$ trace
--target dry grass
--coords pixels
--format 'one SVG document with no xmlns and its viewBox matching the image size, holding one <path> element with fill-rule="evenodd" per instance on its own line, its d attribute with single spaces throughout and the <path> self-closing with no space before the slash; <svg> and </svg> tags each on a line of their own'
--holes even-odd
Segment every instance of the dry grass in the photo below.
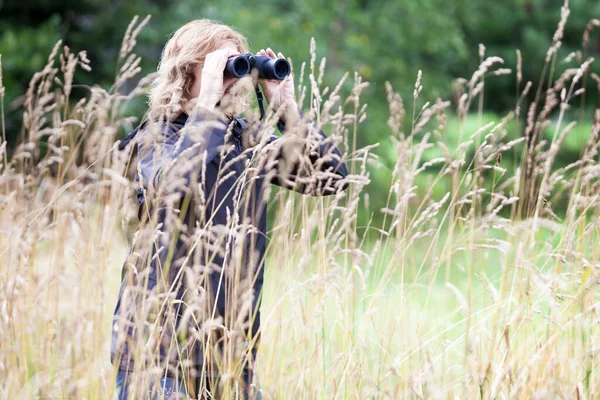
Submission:
<svg viewBox="0 0 600 400">
<path fill-rule="evenodd" d="M 389 202 L 384 210 L 371 209 L 363 190 L 369 179 L 369 168 L 379 168 L 375 147 L 357 148 L 355 140 L 367 115 L 359 95 L 366 86 L 356 74 L 353 94 L 342 102 L 337 90 L 322 87 L 324 63 L 317 69 L 315 55 L 308 67 L 308 87 L 300 83 L 300 101 L 340 144 L 351 172 L 349 190 L 328 198 L 312 198 L 278 191 L 268 207 L 277 217 L 270 232 L 258 374 L 266 398 L 600 398 L 600 377 L 597 370 L 600 335 L 599 189 L 600 110 L 596 110 L 592 131 L 577 163 L 556 168 L 555 159 L 575 123 L 565 123 L 565 111 L 582 96 L 581 82 L 589 77 L 592 60 L 583 58 L 584 51 L 569 57 L 571 67 L 556 72 L 563 25 L 569 11 L 565 8 L 539 85 L 522 82 L 519 64 L 515 73 L 520 94 L 514 112 L 473 132 L 461 130 L 460 144 L 454 149 L 445 145 L 446 117 L 452 103 L 440 100 L 422 105 L 420 73 L 410 107 L 388 86 L 390 140 L 398 154 L 389 188 L 381 188 Z M 108 357 L 112 313 L 120 281 L 120 269 L 130 247 L 136 212 L 126 155 L 112 150 L 118 127 L 131 127 L 134 119 L 121 116 L 120 107 L 133 97 L 145 93 L 151 77 L 141 80 L 138 88 L 126 96 L 119 93 L 121 84 L 138 73 L 138 57 L 131 53 L 139 28 L 134 20 L 124 40 L 115 86 L 108 91 L 94 86 L 86 99 L 70 99 L 74 68 L 89 68 L 85 53 L 74 54 L 57 43 L 44 70 L 34 76 L 27 94 L 21 143 L 8 158 L 2 145 L 0 267 L 0 398 L 107 398 L 112 395 L 115 372 Z M 480 49 L 482 63 L 470 78 L 457 81 L 456 111 L 462 123 L 474 106 L 482 113 L 484 80 L 513 72 L 499 68 L 504 62 Z M 357 227 L 357 212 L 385 214 L 383 226 Z M 506 125 L 526 113 L 521 139 L 507 141 Z M 526 91 L 537 90 L 536 99 L 524 114 L 521 108 Z M 518 165 L 507 167 L 501 160 L 507 151 L 520 155 Z M 433 189 L 444 181 L 451 181 L 451 191 L 436 199 Z M 545 141 L 541 134 L 553 118 L 557 121 L 552 141 Z M 559 218 L 551 207 L 566 198 L 566 212 Z M 415 181 L 423 174 L 430 174 L 428 187 L 418 188 Z M 442 158 L 426 158 L 426 154 L 441 148 Z M 592 20 L 584 37 L 598 24 Z"/>
</svg>

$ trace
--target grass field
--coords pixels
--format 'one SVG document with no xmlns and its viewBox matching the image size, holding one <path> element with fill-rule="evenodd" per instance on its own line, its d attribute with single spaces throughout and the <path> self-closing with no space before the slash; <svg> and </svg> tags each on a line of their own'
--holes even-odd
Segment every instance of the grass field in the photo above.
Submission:
<svg viewBox="0 0 600 400">
<path fill-rule="evenodd" d="M 400 243 L 387 242 L 388 249 L 378 249 L 369 244 L 363 250 L 376 260 L 344 264 L 344 255 L 338 255 L 325 243 L 312 244 L 307 258 L 302 239 L 277 236 L 268 263 L 263 306 L 263 332 L 258 367 L 260 382 L 268 398 L 445 398 L 456 395 L 462 398 L 495 398 L 494 394 L 512 398 L 553 398 L 579 390 L 593 398 L 599 389 L 594 355 L 599 345 L 597 272 L 581 261 L 563 262 L 565 226 L 558 224 L 536 235 L 535 240 L 522 240 L 523 235 L 479 235 L 472 245 L 483 243 L 490 237 L 507 241 L 497 249 L 483 248 L 457 253 L 446 281 L 444 260 L 432 261 L 444 252 L 431 240 L 422 240 L 411 249 L 393 246 Z M 3 345 L 4 363 L 13 367 L 4 371 L 7 384 L 2 391 L 5 398 L 106 398 L 111 394 L 114 372 L 108 360 L 111 318 L 120 280 L 120 268 L 128 250 L 119 229 L 82 229 L 67 236 L 63 233 L 74 229 L 73 221 L 64 221 L 52 230 L 53 235 L 36 245 L 34 268 L 26 275 L 7 279 L 14 295 L 5 300 L 9 321 L 5 319 Z M 581 258 L 597 259 L 597 230 L 580 242 Z M 90 207 L 84 215 L 117 211 Z M 314 253 L 337 257 L 337 263 L 314 257 Z M 509 227 L 528 233 L 527 223 L 513 224 Z M 456 250 L 471 239 L 462 236 L 452 247 Z M 446 234 L 438 240 L 438 246 L 449 246 Z M 309 207 L 321 208 L 311 200 Z"/>
<path fill-rule="evenodd" d="M 479 96 L 487 78 L 514 73 L 521 91 L 535 90 L 515 72 L 499 69 L 500 61 L 491 56 L 461 85 L 458 104 L 440 101 L 426 103 L 419 97 L 420 77 L 413 99 L 402 101 L 389 84 L 389 141 L 384 149 L 358 148 L 352 143 L 360 131 L 365 112 L 359 97 L 365 85 L 357 75 L 348 100 L 320 86 L 314 61 L 306 67 L 308 88 L 313 117 L 328 125 L 351 170 L 349 191 L 327 198 L 311 198 L 279 191 L 272 193 L 269 210 L 272 217 L 263 297 L 261 344 L 258 359 L 258 378 L 266 399 L 360 399 L 435 398 L 600 399 L 599 361 L 600 343 L 599 180 L 600 110 L 580 121 L 568 122 L 567 107 L 579 104 L 581 79 L 600 79 L 589 73 L 592 60 L 572 60 L 571 70 L 548 69 L 538 96 L 525 108 L 522 93 L 513 111 L 497 119 L 483 113 Z M 121 269 L 135 234 L 137 212 L 126 157 L 112 150 L 117 130 L 134 122 L 119 111 L 133 96 L 144 95 L 149 79 L 143 79 L 132 94 L 122 95 L 118 86 L 137 73 L 134 55 L 124 54 L 116 85 L 109 91 L 94 87 L 88 99 L 70 99 L 74 68 L 87 65 L 85 55 L 76 55 L 57 45 L 45 69 L 35 76 L 27 94 L 22 143 L 9 154 L 3 145 L 0 208 L 0 398 L 108 398 L 113 394 L 115 371 L 109 361 L 111 318 L 121 278 Z M 387 198 L 386 208 L 373 209 L 365 189 L 381 166 L 376 151 L 392 151 L 395 162 L 388 186 L 369 190 Z M 377 220 L 378 224 L 358 225 L 358 213 Z M 561 153 L 580 154 L 568 163 L 556 162 Z M 458 125 L 458 136 L 447 137 L 450 123 Z M 559 54 L 550 50 L 548 66 L 554 66 Z M 584 132 L 574 139 L 571 132 Z"/>
</svg>

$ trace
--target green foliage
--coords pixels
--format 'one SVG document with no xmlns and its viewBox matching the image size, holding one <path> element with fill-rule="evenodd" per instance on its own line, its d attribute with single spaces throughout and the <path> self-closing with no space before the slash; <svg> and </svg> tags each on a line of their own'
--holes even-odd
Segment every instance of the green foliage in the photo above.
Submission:
<svg viewBox="0 0 600 400">
<path fill-rule="evenodd" d="M 317 44 L 317 58 L 327 57 L 326 86 L 333 87 L 346 71 L 357 71 L 371 86 L 363 93 L 362 101 L 368 104 L 368 117 L 362 132 L 369 132 L 356 138 L 358 146 L 381 143 L 377 151 L 381 166 L 372 170 L 373 187 L 388 187 L 396 155 L 389 143 L 387 121 L 389 114 L 384 82 L 389 81 L 402 96 L 407 112 L 407 127 L 414 109 L 417 115 L 426 100 L 413 104 L 412 94 L 418 71 L 423 71 L 421 98 L 433 102 L 436 98 L 453 99 L 453 79 L 461 77 L 468 79 L 480 63 L 479 44 L 486 46 L 486 55 L 502 56 L 506 67 L 516 71 L 518 48 L 522 55 L 523 88 L 528 80 L 538 85 L 546 55 L 560 17 L 561 0 L 507 0 L 499 2 L 483 0 L 412 0 L 405 1 L 367 0 L 267 0 L 253 4 L 239 0 L 230 0 L 224 5 L 213 0 L 199 3 L 189 0 L 175 2 L 132 0 L 126 2 L 105 0 L 83 0 L 71 3 L 57 0 L 45 0 L 28 5 L 13 0 L 0 3 L 0 51 L 2 55 L 4 83 L 6 87 L 7 133 L 10 148 L 18 136 L 20 127 L 20 101 L 32 75 L 43 66 L 46 56 L 56 41 L 61 39 L 75 51 L 86 50 L 93 69 L 90 73 L 78 72 L 74 96 L 86 95 L 86 85 L 100 85 L 108 89 L 113 82 L 121 39 L 133 15 L 153 14 L 152 20 L 139 37 L 136 52 L 142 56 L 142 74 L 154 71 L 167 36 L 183 24 L 194 18 L 209 18 L 222 21 L 236 28 L 248 37 L 253 51 L 270 47 L 292 58 L 296 72 L 302 63 L 310 60 L 309 48 L 310 38 L 315 37 Z M 484 109 L 495 113 L 467 119 L 464 130 L 471 133 L 488 120 L 515 108 L 519 92 L 514 74 L 485 78 Z M 563 60 L 570 53 L 581 49 L 582 33 L 589 19 L 600 14 L 600 3 L 587 0 L 572 0 L 561 49 L 551 72 L 555 80 L 560 71 L 577 63 L 566 64 Z M 569 139 L 558 160 L 565 163 L 577 156 L 589 130 L 581 126 Z M 590 46 L 581 53 L 582 59 L 600 54 L 600 36 L 597 32 L 592 35 Z M 445 141 L 452 144 L 458 141 L 456 121 L 449 121 Z M 383 208 L 387 195 L 370 188 L 372 203 Z M 128 106 L 131 115 L 142 117 L 145 105 L 141 100 Z M 593 89 L 583 102 L 583 108 L 598 105 L 598 98 Z M 510 133 L 516 137 L 521 134 L 524 124 L 522 120 Z M 353 84 L 349 78 L 341 93 L 347 96 Z M 522 105 L 524 111 L 535 94 L 533 89 Z M 600 73 L 599 65 L 594 65 L 593 72 Z M 593 82 L 587 80 L 588 88 L 592 89 Z"/>
<path fill-rule="evenodd" d="M 49 52 L 59 38 L 60 22 L 59 17 L 51 17 L 35 28 L 26 26 L 15 27 L 15 23 L 0 18 L 0 55 L 2 55 L 2 73 L 6 94 L 5 106 L 7 111 L 6 128 L 8 132 L 8 138 L 9 144 L 13 144 L 17 137 L 20 127 L 20 112 L 16 110 L 21 105 L 23 96 L 27 89 L 28 83 L 34 73 L 43 68 Z"/>
<path fill-rule="evenodd" d="M 199 3 L 187 0 L 171 3 L 163 0 L 116 2 L 104 0 L 83 0 L 74 4 L 53 0 L 38 2 L 35 6 L 25 7 L 13 1 L 1 4 L 0 29 L 3 33 L 0 39 L 0 54 L 4 54 L 4 73 L 9 102 L 22 92 L 31 76 L 42 64 L 53 43 L 60 37 L 76 51 L 86 49 L 94 69 L 92 73 L 79 76 L 78 81 L 83 84 L 111 85 L 121 38 L 131 18 L 135 15 L 153 14 L 153 20 L 140 36 L 138 53 L 143 56 L 143 72 L 151 72 L 155 67 L 162 47 L 168 34 L 190 19 L 204 17 L 220 20 L 237 28 L 249 37 L 253 51 L 268 47 L 282 51 L 296 62 L 296 68 L 309 59 L 308 48 L 310 37 L 316 37 L 318 46 L 318 57 L 327 57 L 328 69 L 326 84 L 334 85 L 345 71 L 357 71 L 372 85 L 364 95 L 373 116 L 382 116 L 386 111 L 384 83 L 389 80 L 405 99 L 409 99 L 418 70 L 423 70 L 423 98 L 450 97 L 452 90 L 452 80 L 474 70 L 479 62 L 478 44 L 485 44 L 488 53 L 504 58 L 508 67 L 515 69 L 517 48 L 522 51 L 524 81 L 539 79 L 546 50 L 549 46 L 560 15 L 561 0 L 510 0 L 499 2 L 456 0 L 428 0 L 397 2 L 388 0 L 370 1 L 313 0 L 305 1 L 266 0 L 257 5 L 238 0 L 227 1 L 227 8 L 214 1 Z M 600 3 L 592 4 L 585 0 L 575 0 L 570 3 L 571 13 L 565 32 L 562 55 L 580 48 L 582 32 L 591 15 L 600 15 Z M 485 106 L 499 112 L 514 108 L 516 88 L 513 76 L 491 80 L 486 86 L 486 95 L 494 99 Z M 382 130 L 383 124 L 370 123 L 374 131 Z M 598 44 L 594 42 L 589 55 L 598 52 Z M 373 142 L 359 137 L 359 145 Z"/>
</svg>

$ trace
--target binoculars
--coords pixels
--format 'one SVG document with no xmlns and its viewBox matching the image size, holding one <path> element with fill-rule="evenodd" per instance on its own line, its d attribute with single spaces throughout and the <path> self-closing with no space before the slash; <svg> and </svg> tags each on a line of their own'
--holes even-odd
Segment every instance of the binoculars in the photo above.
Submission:
<svg viewBox="0 0 600 400">
<path fill-rule="evenodd" d="M 289 63 L 286 59 L 282 58 L 273 59 L 267 56 L 257 56 L 250 53 L 246 53 L 228 59 L 224 72 L 224 77 L 230 77 L 241 78 L 250 73 L 251 69 L 255 67 L 258 71 L 258 78 L 263 79 L 267 79 L 282 80 L 290 74 L 291 68 Z"/>
</svg>

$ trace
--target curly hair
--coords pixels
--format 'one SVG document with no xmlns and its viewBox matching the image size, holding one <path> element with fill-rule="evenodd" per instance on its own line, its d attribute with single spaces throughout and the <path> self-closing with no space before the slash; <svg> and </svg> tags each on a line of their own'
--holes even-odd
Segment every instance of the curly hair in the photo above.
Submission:
<svg viewBox="0 0 600 400">
<path fill-rule="evenodd" d="M 181 109 L 191 99 L 190 92 L 195 80 L 194 71 L 198 66 L 203 66 L 206 55 L 218 49 L 225 41 L 231 41 L 235 43 L 239 52 L 243 53 L 248 52 L 248 40 L 240 33 L 222 23 L 207 19 L 202 19 L 189 22 L 177 30 L 168 41 L 164 47 L 158 67 L 158 75 L 153 82 L 149 97 L 150 114 L 171 116 Z"/>
</svg>

